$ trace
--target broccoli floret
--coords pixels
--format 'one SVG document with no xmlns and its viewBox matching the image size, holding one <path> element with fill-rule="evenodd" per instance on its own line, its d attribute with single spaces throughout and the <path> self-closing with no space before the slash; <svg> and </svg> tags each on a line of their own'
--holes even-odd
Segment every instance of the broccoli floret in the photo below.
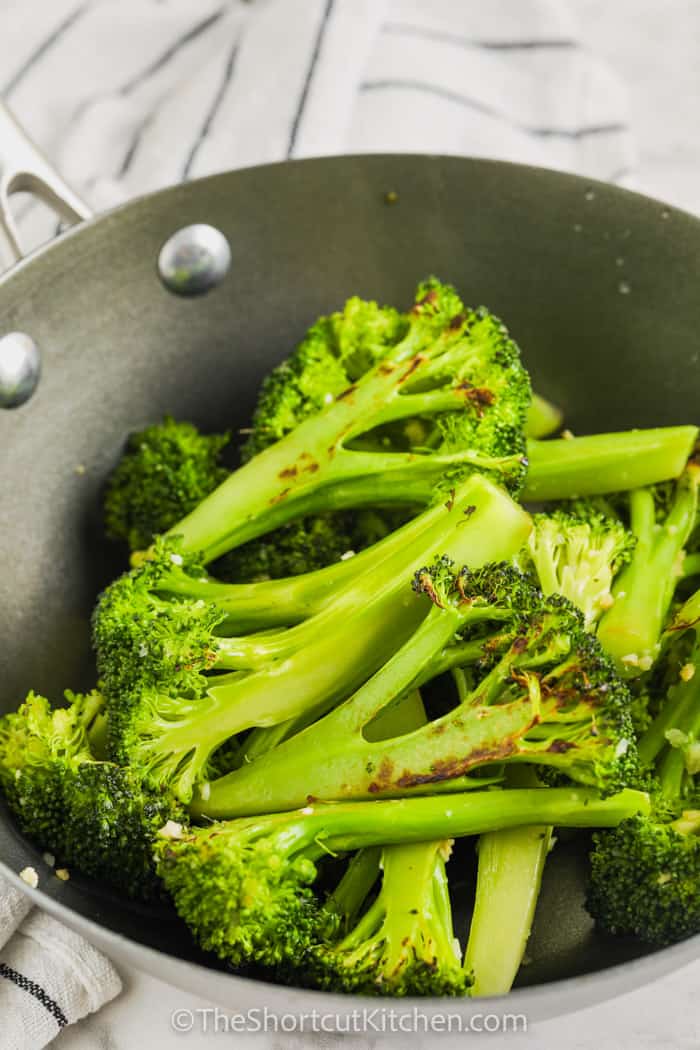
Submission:
<svg viewBox="0 0 700 1050">
<path fill-rule="evenodd" d="M 353 916 L 350 929 L 340 939 L 315 953 L 312 968 L 314 983 L 325 989 L 352 993 L 403 996 L 458 996 L 467 994 L 470 982 L 461 964 L 461 950 L 454 931 L 445 865 L 452 843 L 440 841 L 387 847 L 382 851 L 378 866 L 381 872 L 381 887 L 359 917 Z M 351 866 L 343 882 L 357 877 Z M 348 892 L 341 882 L 340 888 L 347 898 Z"/>
<path fill-rule="evenodd" d="M 286 976 L 312 972 L 319 952 L 335 940 L 341 919 L 321 903 L 313 891 L 322 857 L 377 845 L 397 845 L 472 835 L 538 820 L 573 827 L 614 826 L 635 813 L 648 811 L 648 795 L 631 789 L 604 800 L 591 788 L 540 788 L 522 790 L 468 792 L 452 795 L 386 801 L 304 805 L 303 809 L 193 828 L 176 838 L 162 838 L 157 846 L 158 870 L 179 912 L 201 945 L 235 966 L 256 962 Z"/>
<path fill-rule="evenodd" d="M 418 300 L 408 315 L 404 335 L 385 355 L 320 410 L 299 422 L 293 430 L 249 460 L 170 532 L 182 536 L 185 551 L 201 553 L 206 563 L 293 520 L 333 511 L 397 505 L 419 507 L 449 498 L 451 489 L 474 471 L 488 472 L 518 488 L 525 470 L 523 429 L 530 396 L 529 379 L 503 326 L 484 310 L 464 310 L 452 289 L 433 280 L 420 287 Z M 400 429 L 404 434 L 401 443 L 391 438 Z"/>
<path fill-rule="evenodd" d="M 697 511 L 700 468 L 691 462 L 676 485 L 633 490 L 629 497 L 630 529 L 636 540 L 635 549 L 629 562 L 618 575 L 613 586 L 613 606 L 600 618 L 597 634 L 602 646 L 613 658 L 619 671 L 627 677 L 635 677 L 651 668 L 659 653 L 660 639 L 682 569 L 684 547 L 694 523 Z"/>
<path fill-rule="evenodd" d="M 112 757 L 134 765 L 149 784 L 170 788 L 186 802 L 196 782 L 208 776 L 207 765 L 212 754 L 230 737 L 254 726 L 270 728 L 313 713 L 322 714 L 368 678 L 406 639 L 428 610 L 412 599 L 406 581 L 424 559 L 443 549 L 460 558 L 468 551 L 475 565 L 490 559 L 495 552 L 512 556 L 529 532 L 529 518 L 507 495 L 482 477 L 474 476 L 457 489 L 448 505 L 434 505 L 377 547 L 378 554 L 359 555 L 366 567 L 337 588 L 318 612 L 291 628 L 233 637 L 224 635 L 226 610 L 217 599 L 215 585 L 195 580 L 188 594 L 186 571 L 201 572 L 164 539 L 157 546 L 153 558 L 112 584 L 103 595 L 93 621 L 100 678 L 108 700 Z M 173 568 L 182 569 L 178 592 L 167 594 Z"/>
<path fill-rule="evenodd" d="M 99 761 L 93 755 L 91 734 L 105 704 L 101 696 L 95 692 L 85 695 L 67 694 L 69 706 L 52 710 L 46 699 L 31 692 L 18 711 L 0 720 L 0 785 L 22 831 L 42 848 L 51 852 L 64 864 L 107 883 L 133 897 L 150 898 L 158 894 L 159 887 L 151 854 L 155 832 L 170 820 L 183 817 L 179 807 L 172 799 L 144 791 L 135 772 L 109 762 Z"/>
<path fill-rule="evenodd" d="M 213 568 L 214 572 L 224 580 L 251 581 L 281 578 L 319 570 L 372 546 L 397 528 L 412 516 L 411 511 L 392 508 L 381 512 L 365 508 L 355 512 L 341 512 L 306 517 L 281 527 L 261 539 L 253 540 L 223 556 Z"/>
<path fill-rule="evenodd" d="M 222 450 L 229 442 L 229 434 L 204 435 L 190 423 L 166 417 L 162 423 L 152 425 L 129 436 L 124 454 L 108 481 L 104 499 L 104 518 L 107 535 L 126 542 L 132 551 L 148 547 L 155 535 L 167 531 L 223 482 L 229 473 L 219 462 Z"/>
<path fill-rule="evenodd" d="M 370 798 L 419 793 L 458 778 L 484 764 L 526 762 L 553 769 L 611 792 L 637 777 L 636 749 L 628 709 L 630 696 L 594 637 L 584 631 L 582 615 L 560 595 L 547 598 L 513 567 L 502 564 L 456 573 L 447 558 L 416 574 L 415 588 L 432 599 L 431 611 L 388 662 L 344 704 L 261 758 L 208 785 L 195 804 L 195 811 L 206 816 L 221 817 L 299 806 L 308 795 L 321 799 Z M 465 667 L 471 679 L 470 687 L 453 710 L 416 731 L 386 740 L 367 740 L 366 727 L 410 689 L 452 667 Z"/>
<path fill-rule="evenodd" d="M 587 900 L 587 908 L 601 927 L 613 934 L 634 936 L 656 945 L 670 944 L 700 932 L 700 809 L 682 811 L 676 819 L 670 821 L 664 810 L 656 818 L 636 817 L 622 823 L 616 830 L 594 834 L 594 847 L 591 857 L 591 874 Z"/>
<path fill-rule="evenodd" d="M 675 682 L 671 685 L 657 715 L 639 741 L 639 757 L 651 770 L 657 783 L 654 815 L 624 822 L 615 832 L 595 835 L 587 907 L 600 926 L 612 933 L 631 934 L 654 944 L 667 944 L 700 932 L 700 745 L 700 590 L 676 613 L 666 635 L 690 635 L 693 641 L 688 660 L 676 672 Z"/>
<path fill-rule="evenodd" d="M 243 462 L 247 461 L 294 430 L 302 421 L 319 412 L 384 357 L 405 335 L 409 327 L 407 319 L 394 309 L 355 297 L 347 301 L 342 311 L 319 319 L 308 332 L 293 354 L 274 369 L 265 379 L 261 387 L 250 433 L 241 451 Z M 461 308 L 455 303 L 455 313 Z"/>
<path fill-rule="evenodd" d="M 586 626 L 593 624 L 613 603 L 611 588 L 615 576 L 631 557 L 636 542 L 620 521 L 606 517 L 581 501 L 574 512 L 559 508 L 548 514 L 536 514 L 533 519 L 534 526 L 527 543 L 517 562 L 523 571 L 532 573 L 545 594 L 561 593 L 582 611 Z"/>
</svg>

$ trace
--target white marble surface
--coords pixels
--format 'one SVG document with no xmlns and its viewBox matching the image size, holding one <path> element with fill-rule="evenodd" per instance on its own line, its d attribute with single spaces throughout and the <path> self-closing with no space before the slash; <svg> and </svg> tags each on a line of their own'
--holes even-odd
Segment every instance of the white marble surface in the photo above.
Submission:
<svg viewBox="0 0 700 1050">
<path fill-rule="evenodd" d="M 509 1035 L 477 1035 L 410 1037 L 410 1046 L 416 1050 L 427 1050 L 437 1045 L 449 1050 L 458 1046 L 498 1050 L 624 1050 L 697 1050 L 700 1046 L 700 1012 L 697 1005 L 700 988 L 700 962 L 635 993 L 566 1018 L 530 1025 L 525 1033 Z M 190 1033 L 173 1032 L 171 1019 L 175 1011 L 199 1011 L 214 1007 L 149 977 L 132 972 L 125 975 L 126 990 L 120 999 L 102 1010 L 99 1015 L 68 1030 L 52 1043 L 55 1050 L 201 1050 L 235 1045 L 240 1050 L 350 1050 L 371 1050 L 387 1041 L 376 1036 L 339 1038 L 284 1035 L 261 1036 L 202 1031 L 201 1014 L 195 1016 L 195 1026 Z"/>
<path fill-rule="evenodd" d="M 637 184 L 646 191 L 691 210 L 700 211 L 700 64 L 696 53 L 700 36 L 700 4 L 695 0 L 571 0 L 580 16 L 586 43 L 613 63 L 628 84 L 639 157 Z M 700 962 L 673 976 L 621 999 L 567 1018 L 534 1025 L 525 1036 L 462 1036 L 459 1041 L 499 1050 L 507 1045 L 529 1050 L 687 1050 L 700 1049 Z M 206 1005 L 149 977 L 131 971 L 123 973 L 126 988 L 121 998 L 87 1021 L 67 1031 L 55 1041 L 56 1050 L 164 1050 L 182 1046 L 192 1050 L 235 1042 L 237 1046 L 266 1046 L 260 1037 L 203 1033 L 175 1034 L 169 1020 L 174 1009 L 199 1009 Z M 319 1039 L 287 1036 L 269 1040 L 268 1047 L 328 1046 Z M 369 1038 L 343 1043 L 368 1049 L 376 1044 Z M 441 1036 L 441 1045 L 450 1046 L 456 1041 Z"/>
</svg>

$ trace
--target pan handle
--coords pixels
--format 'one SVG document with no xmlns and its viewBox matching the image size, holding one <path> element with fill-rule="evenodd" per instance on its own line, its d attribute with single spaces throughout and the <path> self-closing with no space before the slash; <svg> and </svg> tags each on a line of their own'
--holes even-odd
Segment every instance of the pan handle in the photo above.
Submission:
<svg viewBox="0 0 700 1050">
<path fill-rule="evenodd" d="M 24 254 L 20 245 L 17 229 L 10 206 L 10 198 L 14 193 L 27 192 L 35 196 L 54 210 L 60 218 L 71 224 L 89 218 L 92 214 L 90 209 L 53 168 L 44 155 L 28 136 L 4 103 L 0 100 L 0 164 L 2 171 L 0 178 L 0 229 L 14 262 L 21 260 Z"/>
</svg>

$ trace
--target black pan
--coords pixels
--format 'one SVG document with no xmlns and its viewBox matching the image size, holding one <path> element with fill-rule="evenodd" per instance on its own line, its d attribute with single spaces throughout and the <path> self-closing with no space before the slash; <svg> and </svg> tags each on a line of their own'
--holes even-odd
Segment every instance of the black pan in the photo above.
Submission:
<svg viewBox="0 0 700 1050">
<path fill-rule="evenodd" d="M 581 178 L 497 162 L 448 157 L 390 155 L 334 158 L 280 164 L 215 176 L 158 193 L 78 226 L 16 266 L 0 282 L 0 336 L 13 330 L 30 334 L 43 352 L 43 376 L 35 396 L 17 411 L 0 412 L 0 552 L 0 712 L 16 707 L 31 686 L 57 699 L 65 686 L 80 688 L 94 681 L 87 623 L 97 591 L 118 568 L 103 542 L 99 520 L 100 486 L 119 455 L 127 432 L 168 412 L 213 429 L 246 425 L 261 375 L 290 351 L 311 321 L 355 294 L 407 305 L 417 280 L 432 272 L 456 284 L 468 303 L 485 303 L 508 322 L 540 391 L 565 408 L 567 424 L 576 432 L 698 421 L 700 302 L 700 221 L 650 199 Z M 356 1001 L 262 985 L 213 970 L 169 911 L 133 906 L 74 876 L 68 884 L 58 882 L 0 809 L 0 869 L 9 874 L 33 864 L 41 873 L 37 902 L 120 959 L 233 1008 L 266 1005 L 272 1010 L 349 1009 Z M 636 944 L 597 936 L 582 907 L 582 860 L 564 843 L 550 862 L 529 955 L 533 958 L 508 1006 L 533 1018 L 562 1013 L 633 988 L 699 956 L 700 937 L 649 956 Z M 186 300 L 164 289 L 155 265 L 162 243 L 180 227 L 204 221 L 224 232 L 232 249 L 232 267 L 221 285 L 207 295 Z M 458 1007 L 466 1013 L 484 1007 L 467 1001 Z M 387 191 L 398 193 L 396 204 L 385 203 Z M 73 202 L 66 213 L 80 216 L 81 206 Z"/>
</svg>

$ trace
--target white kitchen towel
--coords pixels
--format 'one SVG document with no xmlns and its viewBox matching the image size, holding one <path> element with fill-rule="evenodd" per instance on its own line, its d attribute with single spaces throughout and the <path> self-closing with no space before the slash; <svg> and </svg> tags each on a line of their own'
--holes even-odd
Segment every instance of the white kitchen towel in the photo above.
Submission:
<svg viewBox="0 0 700 1050">
<path fill-rule="evenodd" d="M 93 1012 L 120 993 L 122 983 L 112 964 L 82 938 L 42 912 L 31 909 L 30 899 L 5 880 L 0 880 L 0 1050 L 39 1050 L 49 1044 L 62 1029 Z"/>
<path fill-rule="evenodd" d="M 299 157 L 342 152 L 433 152 L 497 157 L 571 171 L 616 182 L 628 179 L 635 164 L 624 91 L 615 74 L 579 45 L 571 9 L 559 0 L 190 0 L 5 0 L 0 13 L 0 93 L 66 178 L 98 210 L 169 184 L 229 168 Z M 0 946 L 10 939 L 0 956 L 9 972 L 25 975 L 20 984 L 0 973 L 0 1050 L 36 1049 L 53 1037 L 61 1020 L 74 1021 L 118 993 L 118 978 L 111 966 L 82 940 L 35 911 L 25 920 L 26 903 L 0 884 Z M 57 221 L 39 205 L 24 202 L 17 207 L 24 246 L 34 246 L 54 234 Z"/>
<path fill-rule="evenodd" d="M 555 0 L 290 0 L 6 0 L 0 20 L 0 92 L 66 177 L 97 210 L 162 186 L 224 169 L 303 156 L 343 152 L 412 151 L 491 156 L 573 171 L 616 182 L 628 179 L 635 164 L 624 89 L 613 72 L 579 44 L 569 4 Z M 53 234 L 56 223 L 40 205 L 20 206 L 24 243 L 35 244 Z"/>
</svg>

